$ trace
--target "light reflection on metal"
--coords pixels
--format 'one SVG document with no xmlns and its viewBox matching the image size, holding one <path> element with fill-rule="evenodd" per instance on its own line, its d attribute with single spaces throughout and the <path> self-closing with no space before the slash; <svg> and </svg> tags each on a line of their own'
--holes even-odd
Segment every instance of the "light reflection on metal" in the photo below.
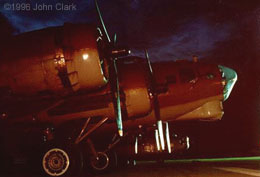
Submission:
<svg viewBox="0 0 260 177">
<path fill-rule="evenodd" d="M 113 60 L 114 67 L 116 76 L 117 76 L 116 79 L 116 103 L 117 103 L 116 107 L 117 111 L 116 114 L 117 118 L 116 116 L 116 121 L 117 123 L 119 136 L 122 137 L 123 135 L 123 128 L 122 117 L 121 108 L 120 93 L 119 83 L 118 74 L 116 63 L 116 60 Z"/>
<path fill-rule="evenodd" d="M 98 157 L 98 152 L 97 152 L 95 147 L 91 139 L 89 138 L 88 137 L 86 141 L 88 145 L 88 146 L 90 149 L 91 153 L 93 156 L 93 158 L 97 159 Z"/>
<path fill-rule="evenodd" d="M 118 134 L 114 134 L 116 135 L 112 138 L 112 142 L 109 144 L 107 149 L 103 151 L 105 153 L 109 151 L 120 142 L 121 139 L 118 137 Z M 128 134 L 127 131 L 124 135 L 125 136 L 129 135 Z"/>
<path fill-rule="evenodd" d="M 81 131 L 81 132 L 77 138 L 75 142 L 75 144 L 78 144 L 79 143 L 90 134 L 102 125 L 108 120 L 107 116 L 106 118 L 104 118 L 101 120 L 96 124 L 89 130 L 83 135 L 82 131 L 83 132 L 85 132 L 86 129 L 90 118 L 88 118 Z"/>
<path fill-rule="evenodd" d="M 226 82 L 223 92 L 224 97 L 224 101 L 227 100 L 237 80 L 237 73 L 232 69 L 227 67 L 221 66 L 223 65 L 218 65 L 219 69 L 223 72 L 221 73 L 224 74 L 224 79 L 225 77 Z"/>
<path fill-rule="evenodd" d="M 221 82 L 224 87 L 226 84 L 226 80 L 223 79 Z"/>
<path fill-rule="evenodd" d="M 110 162 L 110 160 L 107 154 L 103 152 L 97 152 L 97 154 L 96 158 L 91 158 L 91 165 L 95 170 L 100 171 L 101 171 L 107 168 Z"/>
<path fill-rule="evenodd" d="M 65 58 L 63 53 L 60 49 L 59 52 L 58 50 L 55 56 L 54 62 L 57 67 L 64 67 L 65 65 Z"/>
<path fill-rule="evenodd" d="M 52 128 L 47 127 L 43 132 L 44 137 L 43 137 L 45 142 L 48 141 L 53 140 L 54 139 L 53 130 Z"/>
<path fill-rule="evenodd" d="M 90 120 L 90 118 L 88 118 L 83 127 L 75 142 L 77 145 L 78 143 L 78 141 L 80 140 L 80 136 L 81 138 Z"/>
<path fill-rule="evenodd" d="M 145 49 L 145 54 L 147 61 L 148 65 L 151 75 L 153 75 L 153 70 L 151 64 L 151 60 L 150 62 L 149 55 L 147 49 Z"/>
<path fill-rule="evenodd" d="M 168 153 L 171 153 L 171 144 L 170 140 L 169 129 L 168 122 L 164 123 L 166 124 L 166 139 L 167 143 Z"/>
<path fill-rule="evenodd" d="M 87 60 L 89 57 L 90 56 L 86 53 L 82 54 L 82 56 L 83 60 Z"/>
<path fill-rule="evenodd" d="M 68 169 L 70 165 L 70 158 L 68 154 L 63 150 L 59 148 L 54 148 L 52 149 L 51 149 L 47 152 L 44 155 L 42 159 L 42 166 L 44 171 L 50 176 L 62 176 Z"/>
<path fill-rule="evenodd" d="M 186 137 L 187 148 L 185 149 L 189 149 L 190 147 L 190 141 L 189 137 Z"/>
<path fill-rule="evenodd" d="M 117 48 L 119 49 L 113 50 L 112 49 L 111 54 L 115 57 L 117 58 L 118 57 L 126 56 L 132 53 L 131 52 L 129 49 L 123 49 L 125 48 L 121 49 Z"/>
<path fill-rule="evenodd" d="M 105 33 L 105 37 L 108 39 L 106 39 L 109 44 L 111 41 L 108 33 L 105 26 L 101 13 L 98 5 L 97 0 L 95 0 L 95 3 L 96 9 L 98 13 L 99 19 L 103 29 L 103 32 Z"/>
<path fill-rule="evenodd" d="M 138 154 L 138 137 L 136 137 L 135 142 L 135 154 Z"/>
<path fill-rule="evenodd" d="M 7 117 L 7 113 L 2 113 L 0 117 L 2 119 L 6 119 Z"/>
<path fill-rule="evenodd" d="M 155 131 L 155 138 L 156 142 L 157 150 L 160 151 L 160 147 L 159 136 L 157 128 Z"/>
<path fill-rule="evenodd" d="M 97 42 L 103 39 L 99 36 L 96 40 Z"/>
<path fill-rule="evenodd" d="M 158 121 L 157 122 L 158 129 L 159 133 L 159 136 L 161 148 L 163 150 L 165 150 L 165 144 L 164 137 L 163 128 L 162 121 L 160 120 Z"/>
</svg>

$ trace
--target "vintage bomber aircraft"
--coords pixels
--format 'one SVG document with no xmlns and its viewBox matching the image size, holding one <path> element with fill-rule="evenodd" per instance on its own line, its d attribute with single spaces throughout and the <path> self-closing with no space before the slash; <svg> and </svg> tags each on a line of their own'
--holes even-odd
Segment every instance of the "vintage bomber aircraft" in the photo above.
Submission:
<svg viewBox="0 0 260 177">
<path fill-rule="evenodd" d="M 126 139 L 138 134 L 133 133 L 141 127 L 155 127 L 155 137 L 158 149 L 165 149 L 167 145 L 170 153 L 170 140 L 168 122 L 187 120 L 220 120 L 223 115 L 222 102 L 228 98 L 237 78 L 236 72 L 224 66 L 191 61 L 175 61 L 151 63 L 146 51 L 146 59 L 129 55 L 129 50 L 116 46 L 116 34 L 112 42 L 107 32 L 96 1 L 96 6 L 101 24 L 101 28 L 86 24 L 64 24 L 64 26 L 52 27 L 36 31 L 29 32 L 15 36 L 2 47 L 0 53 L 1 60 L 0 66 L 1 110 L 1 136 L 2 148 L 15 153 L 20 153 L 13 149 L 20 144 L 29 155 L 37 152 L 43 172 L 50 176 L 63 176 L 79 171 L 85 159 L 94 170 L 105 170 L 112 166 L 116 160 L 111 152 L 121 139 Z M 15 140 L 16 135 L 21 138 Z"/>
</svg>

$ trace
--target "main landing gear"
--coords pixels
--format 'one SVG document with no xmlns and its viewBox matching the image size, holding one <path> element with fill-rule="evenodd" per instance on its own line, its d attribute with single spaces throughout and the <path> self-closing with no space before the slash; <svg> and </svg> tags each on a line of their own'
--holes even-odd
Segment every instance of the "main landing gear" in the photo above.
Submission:
<svg viewBox="0 0 260 177">
<path fill-rule="evenodd" d="M 106 172 L 113 168 L 117 166 L 117 157 L 115 153 L 111 149 L 120 141 L 119 136 L 114 136 L 111 143 L 106 147 L 100 148 L 96 148 L 93 142 L 90 138 L 90 136 L 93 132 L 104 124 L 109 118 L 103 118 L 98 122 L 94 124 L 89 125 L 91 118 L 88 118 L 85 122 L 81 130 L 76 139 L 71 142 L 56 143 L 62 141 L 57 138 L 57 141 L 54 140 L 51 140 L 45 147 L 41 157 L 41 165 L 43 173 L 49 176 L 64 177 L 64 176 L 79 175 L 83 170 L 83 164 L 87 165 L 93 173 L 101 173 Z"/>
<path fill-rule="evenodd" d="M 78 174 L 82 171 L 83 165 L 83 157 L 81 151 L 75 147 L 55 146 L 48 146 L 43 154 L 42 161 L 42 166 L 43 172 L 49 176 L 69 176 L 73 175 Z"/>
</svg>

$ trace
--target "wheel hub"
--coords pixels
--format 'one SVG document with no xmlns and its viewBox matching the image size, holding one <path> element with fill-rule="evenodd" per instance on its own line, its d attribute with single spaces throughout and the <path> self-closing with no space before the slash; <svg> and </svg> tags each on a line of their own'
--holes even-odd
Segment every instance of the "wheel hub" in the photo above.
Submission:
<svg viewBox="0 0 260 177">
<path fill-rule="evenodd" d="M 70 162 L 70 160 L 68 155 L 64 150 L 57 148 L 56 148 L 49 150 L 44 156 L 42 161 L 42 165 L 45 172 L 51 176 L 60 176 L 64 174 L 68 169 Z"/>
</svg>

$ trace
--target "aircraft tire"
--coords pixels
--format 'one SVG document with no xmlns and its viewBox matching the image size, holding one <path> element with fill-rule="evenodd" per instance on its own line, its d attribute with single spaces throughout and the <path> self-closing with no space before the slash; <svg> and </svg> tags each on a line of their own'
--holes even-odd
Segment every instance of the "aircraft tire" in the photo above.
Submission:
<svg viewBox="0 0 260 177">
<path fill-rule="evenodd" d="M 107 172 L 108 172 L 113 169 L 117 167 L 117 157 L 116 153 L 111 151 L 112 152 L 97 152 L 98 158 L 98 160 L 95 159 L 95 157 L 91 157 L 90 160 L 89 165 L 90 163 L 90 167 L 93 173 L 97 174 L 101 174 Z"/>
<path fill-rule="evenodd" d="M 75 147 L 55 146 L 53 145 L 46 147 L 42 155 L 41 162 L 41 167 L 43 174 L 51 177 L 53 176 L 60 177 L 64 177 L 74 175 L 78 175 L 82 172 L 83 166 L 83 156 L 79 148 Z"/>
</svg>

